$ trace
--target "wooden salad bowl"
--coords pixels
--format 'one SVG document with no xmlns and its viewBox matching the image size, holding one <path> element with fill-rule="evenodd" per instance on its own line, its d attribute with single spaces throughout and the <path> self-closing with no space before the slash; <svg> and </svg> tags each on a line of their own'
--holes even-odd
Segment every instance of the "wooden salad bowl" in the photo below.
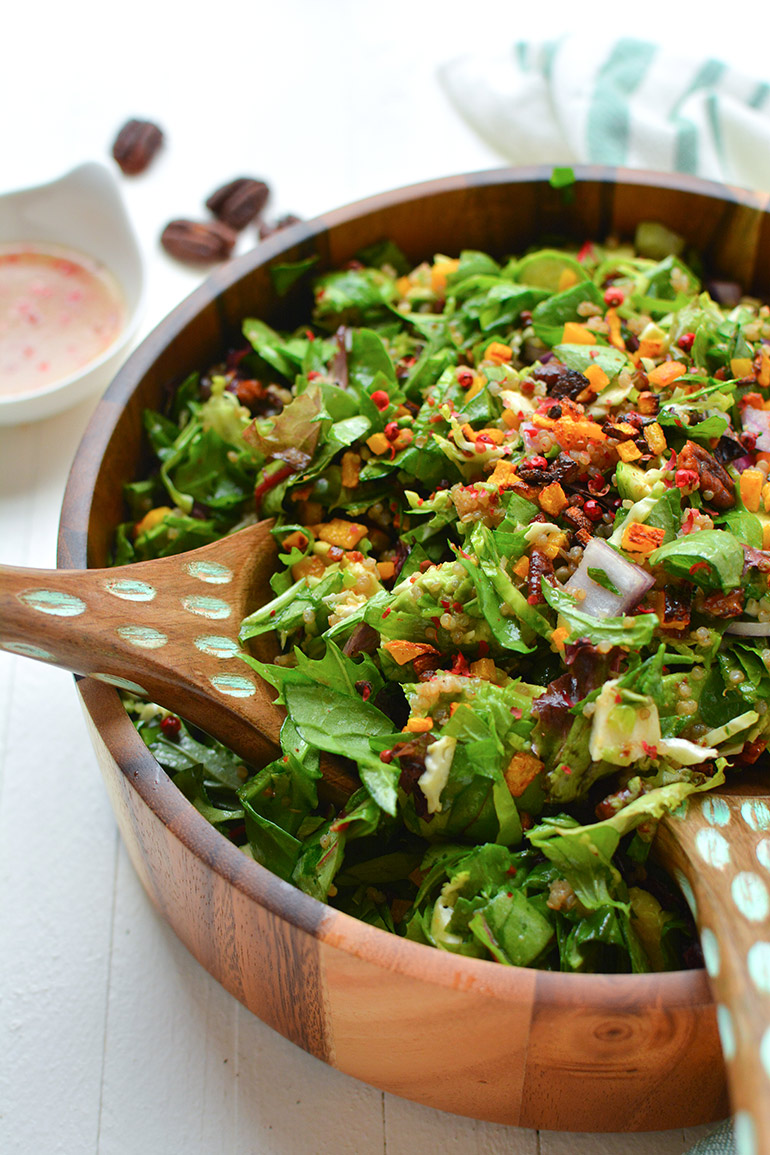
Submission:
<svg viewBox="0 0 770 1155">
<path fill-rule="evenodd" d="M 252 1012 L 309 1053 L 370 1084 L 445 1111 L 524 1127 L 592 1131 L 653 1130 L 694 1125 L 727 1116 L 729 1109 L 714 1006 L 704 970 L 642 975 L 591 975 L 542 972 L 457 956 L 399 938 L 322 905 L 258 865 L 213 829 L 181 794 L 151 756 L 125 713 L 115 689 L 89 678 L 77 682 L 100 764 L 128 853 L 152 901 L 199 962 Z M 341 265 L 368 244 L 391 237 L 413 262 L 475 248 L 500 256 L 520 252 L 534 243 L 632 237 L 639 220 L 661 221 L 699 248 L 712 275 L 740 282 L 748 291 L 770 300 L 770 219 L 766 197 L 678 176 L 593 168 L 576 169 L 576 183 L 564 190 L 550 187 L 550 169 L 538 167 L 457 176 L 386 194 L 291 227 L 218 269 L 148 337 L 123 368 L 97 408 L 74 462 L 63 505 L 57 562 L 64 569 L 107 565 L 114 527 L 123 519 L 122 485 L 143 470 L 142 411 L 193 370 L 206 367 L 238 339 L 240 320 L 254 314 L 279 327 L 291 327 L 307 316 L 308 301 L 299 285 L 281 299 L 272 289 L 269 265 L 317 255 L 319 272 Z"/>
</svg>

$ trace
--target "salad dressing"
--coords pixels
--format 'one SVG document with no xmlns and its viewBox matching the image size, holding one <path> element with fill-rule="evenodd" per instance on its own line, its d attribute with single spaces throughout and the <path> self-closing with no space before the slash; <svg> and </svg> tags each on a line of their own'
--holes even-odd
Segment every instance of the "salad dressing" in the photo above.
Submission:
<svg viewBox="0 0 770 1155">
<path fill-rule="evenodd" d="M 126 306 L 119 283 L 106 267 L 92 258 L 69 248 L 55 244 L 17 243 L 0 244 L 0 396 L 10 396 L 38 392 L 76 373 L 105 352 L 119 335 L 126 321 Z"/>
</svg>

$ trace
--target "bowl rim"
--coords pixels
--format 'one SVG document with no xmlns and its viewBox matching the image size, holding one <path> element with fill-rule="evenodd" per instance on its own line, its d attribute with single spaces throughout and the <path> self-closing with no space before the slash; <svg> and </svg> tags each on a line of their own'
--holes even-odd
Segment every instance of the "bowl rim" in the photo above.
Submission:
<svg viewBox="0 0 770 1155">
<path fill-rule="evenodd" d="M 174 785 L 150 753 L 126 715 L 116 689 L 89 679 L 77 679 L 85 707 L 98 730 L 113 732 L 122 721 L 123 757 L 118 769 L 172 835 L 224 880 L 274 915 L 333 948 L 416 979 L 445 986 L 479 990 L 505 1001 L 517 1000 L 536 984 L 539 997 L 556 1004 L 581 1002 L 589 983 L 601 985 L 603 1004 L 627 1008 L 630 1000 L 644 1001 L 653 993 L 671 1007 L 713 1004 L 705 969 L 633 974 L 568 973 L 507 966 L 488 960 L 455 955 L 382 930 L 326 905 L 271 873 L 214 829 Z M 92 493 L 102 459 L 129 398 L 160 351 L 188 324 L 192 317 L 248 272 L 270 263 L 299 244 L 338 226 L 388 207 L 438 193 L 493 184 L 549 183 L 552 165 L 497 168 L 439 178 L 377 194 L 288 227 L 217 269 L 152 330 L 118 372 L 92 417 L 78 451 L 65 489 L 59 530 L 58 559 L 59 568 L 85 568 Z M 695 194 L 767 213 L 770 195 L 685 175 L 587 165 L 573 167 L 576 182 L 653 187 Z M 80 460 L 84 446 L 88 447 L 85 463 Z"/>
</svg>

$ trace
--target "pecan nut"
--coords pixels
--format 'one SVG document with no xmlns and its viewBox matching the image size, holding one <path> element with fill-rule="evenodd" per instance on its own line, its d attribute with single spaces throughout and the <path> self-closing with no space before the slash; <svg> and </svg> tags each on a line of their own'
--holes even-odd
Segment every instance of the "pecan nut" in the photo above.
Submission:
<svg viewBox="0 0 770 1155">
<path fill-rule="evenodd" d="M 293 214 L 288 214 L 271 223 L 264 222 L 259 225 L 259 239 L 264 240 L 285 228 L 300 222 L 301 218 Z"/>
<path fill-rule="evenodd" d="M 206 207 L 220 220 L 232 228 L 239 231 L 260 215 L 270 195 L 269 187 L 265 182 L 252 178 L 242 177 L 225 184 L 210 195 L 206 201 Z"/>
<path fill-rule="evenodd" d="M 189 220 L 180 219 L 169 222 L 161 234 L 161 244 L 168 253 L 178 260 L 189 263 L 206 263 L 228 259 L 231 254 L 238 236 L 230 227 L 219 221 L 213 221 L 206 223 Z"/>
<path fill-rule="evenodd" d="M 688 440 L 678 455 L 677 462 L 678 469 L 695 471 L 699 479 L 698 487 L 705 502 L 717 509 L 727 509 L 735 506 L 735 487 L 732 479 L 726 470 L 709 451 L 692 441 Z"/>
<path fill-rule="evenodd" d="M 146 170 L 162 145 L 164 138 L 162 130 L 153 122 L 131 118 L 120 130 L 113 144 L 112 155 L 123 173 L 127 175 L 138 175 Z"/>
</svg>

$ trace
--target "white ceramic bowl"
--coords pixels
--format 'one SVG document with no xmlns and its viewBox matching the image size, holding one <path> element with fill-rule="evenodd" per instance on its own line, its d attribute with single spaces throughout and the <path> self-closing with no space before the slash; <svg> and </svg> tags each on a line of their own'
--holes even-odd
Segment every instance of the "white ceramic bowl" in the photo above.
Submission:
<svg viewBox="0 0 770 1155">
<path fill-rule="evenodd" d="M 117 182 L 108 168 L 90 161 L 79 166 L 60 178 L 49 183 L 0 196 L 0 243 L 21 242 L 64 246 L 90 257 L 104 265 L 119 282 L 125 302 L 125 320 L 119 335 L 104 352 L 77 371 L 37 391 L 0 396 L 0 424 L 13 424 L 53 416 L 105 388 L 129 351 L 141 316 L 145 279 L 143 262 L 138 242 L 125 208 Z"/>
</svg>

